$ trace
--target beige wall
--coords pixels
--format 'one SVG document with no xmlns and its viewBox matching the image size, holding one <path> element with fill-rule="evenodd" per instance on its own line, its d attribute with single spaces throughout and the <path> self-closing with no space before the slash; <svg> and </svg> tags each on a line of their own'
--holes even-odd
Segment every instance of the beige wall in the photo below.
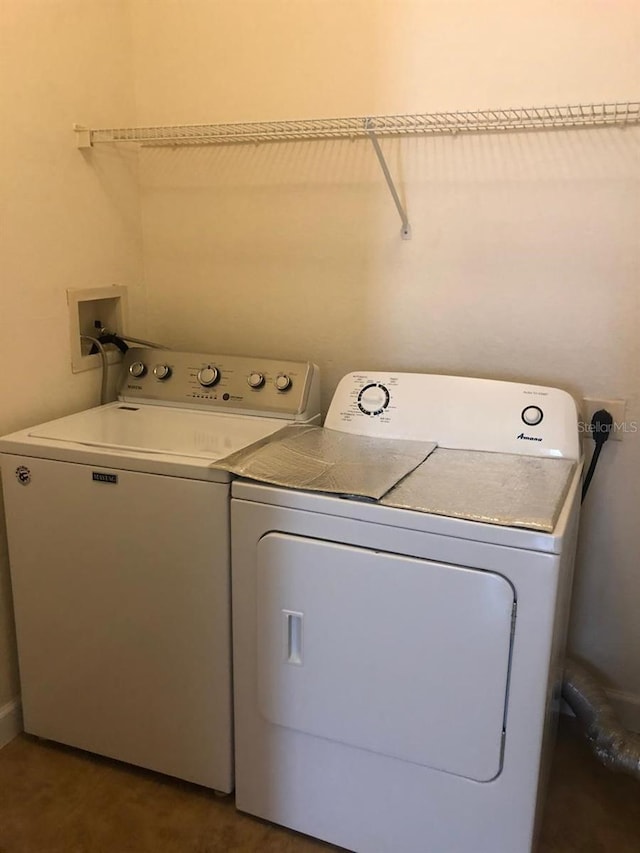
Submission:
<svg viewBox="0 0 640 853">
<path fill-rule="evenodd" d="M 640 420 L 640 201 L 640 130 L 634 129 L 382 141 L 411 218 L 413 241 L 399 240 L 399 221 L 370 147 L 363 142 L 333 142 L 212 149 L 130 151 L 108 145 L 83 154 L 74 149 L 70 126 L 77 120 L 95 126 L 335 116 L 638 98 L 640 24 L 637 0 L 561 0 L 514 3 L 510 0 L 128 0 L 0 0 L 0 82 L 2 183 L 0 319 L 0 433 L 97 402 L 98 373 L 70 374 L 65 288 L 129 284 L 132 331 L 163 339 L 176 347 L 314 358 L 323 368 L 326 404 L 340 375 L 355 367 L 382 367 L 491 376 L 557 384 L 577 394 L 625 397 L 629 421 Z M 605 452 L 583 519 L 572 632 L 572 646 L 598 666 L 611 685 L 640 703 L 639 561 L 640 435 L 629 435 Z M 4 541 L 0 538 L 0 709 L 17 691 Z M 143 249 L 138 210 L 138 164 L 143 195 Z M 149 310 L 141 283 L 144 258 Z"/>
<path fill-rule="evenodd" d="M 86 3 L 82 0 L 0 0 L 0 77 L 2 206 L 0 229 L 1 282 L 0 291 L 0 434 L 99 403 L 99 371 L 71 374 L 66 295 L 68 287 L 90 287 L 121 283 L 129 285 L 131 314 L 140 315 L 142 264 L 136 155 L 118 150 L 94 152 L 91 160 L 74 148 L 73 122 L 106 123 L 133 121 L 133 98 L 131 86 L 131 44 L 127 3 L 119 0 Z M 0 516 L 0 709 L 18 694 L 4 527 Z"/>
<path fill-rule="evenodd" d="M 411 243 L 399 240 L 399 220 L 368 143 L 340 141 L 182 150 L 147 150 L 140 155 L 150 334 L 178 347 L 314 358 L 323 370 L 326 404 L 339 377 L 350 369 L 383 367 L 477 375 L 558 384 L 576 394 L 626 398 L 629 422 L 640 420 L 640 249 L 640 129 L 382 141 L 407 206 L 414 231 Z M 636 99 L 640 80 L 640 7 L 636 1 L 556 0 L 552 2 L 397 0 L 237 0 L 233 2 L 134 0 L 135 83 L 142 124 L 315 117 Z M 640 434 L 608 447 L 584 513 L 571 640 L 574 649 L 597 666 L 610 685 L 628 695 L 630 709 L 640 701 L 639 531 Z"/>
</svg>

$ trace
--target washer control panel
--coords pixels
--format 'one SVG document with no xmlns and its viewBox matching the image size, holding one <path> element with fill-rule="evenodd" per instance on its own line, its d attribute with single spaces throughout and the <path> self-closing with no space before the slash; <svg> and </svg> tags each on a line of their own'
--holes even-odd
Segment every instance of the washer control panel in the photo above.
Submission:
<svg viewBox="0 0 640 853">
<path fill-rule="evenodd" d="M 408 373 L 357 372 L 346 375 L 337 386 L 324 426 L 340 431 L 376 437 L 436 441 L 441 447 L 580 459 L 577 407 L 574 400 L 567 392 L 554 388 L 487 379 Z"/>
<path fill-rule="evenodd" d="M 128 350 L 123 361 L 118 397 L 121 401 L 154 403 L 277 417 L 294 418 L 319 411 L 319 372 L 317 367 L 309 362 L 301 362 L 236 356 L 178 352 L 148 348 L 135 347 Z"/>
</svg>

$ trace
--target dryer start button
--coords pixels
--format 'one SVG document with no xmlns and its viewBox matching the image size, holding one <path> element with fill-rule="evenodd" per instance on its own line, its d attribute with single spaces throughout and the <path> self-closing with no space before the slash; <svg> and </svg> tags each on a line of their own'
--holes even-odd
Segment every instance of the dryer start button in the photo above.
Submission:
<svg viewBox="0 0 640 853">
<path fill-rule="evenodd" d="M 522 412 L 521 417 L 524 423 L 530 426 L 535 426 L 541 423 L 544 417 L 542 409 L 537 406 L 527 406 Z"/>
</svg>

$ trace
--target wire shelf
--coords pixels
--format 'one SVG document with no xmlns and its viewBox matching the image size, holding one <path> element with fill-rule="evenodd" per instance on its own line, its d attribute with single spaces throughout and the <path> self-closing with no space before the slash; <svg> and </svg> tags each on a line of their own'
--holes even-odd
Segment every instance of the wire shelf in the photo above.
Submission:
<svg viewBox="0 0 640 853">
<path fill-rule="evenodd" d="M 402 223 L 400 234 L 403 240 L 410 240 L 412 235 L 409 219 L 378 141 L 378 137 L 422 136 L 467 133 L 486 133 L 617 126 L 622 127 L 640 124 L 640 101 L 486 110 L 403 115 L 238 123 L 92 129 L 79 125 L 74 126 L 78 148 L 85 149 L 101 143 L 136 143 L 143 147 L 209 145 L 256 144 L 285 141 L 366 138 L 371 142 Z"/>
<path fill-rule="evenodd" d="M 76 126 L 79 137 L 79 147 L 89 147 L 93 144 L 131 142 L 146 146 L 214 145 L 322 139 L 362 138 L 377 136 L 431 135 L 466 133 L 478 133 L 634 125 L 640 123 L 640 101 L 609 103 L 448 112 L 420 114 L 238 123 L 94 129 Z"/>
</svg>

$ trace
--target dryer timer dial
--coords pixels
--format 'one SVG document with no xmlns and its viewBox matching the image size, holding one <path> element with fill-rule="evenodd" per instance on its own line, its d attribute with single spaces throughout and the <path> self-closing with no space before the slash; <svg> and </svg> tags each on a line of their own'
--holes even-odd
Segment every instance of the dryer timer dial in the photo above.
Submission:
<svg viewBox="0 0 640 853">
<path fill-rule="evenodd" d="M 379 383 L 371 383 L 362 388 L 358 395 L 357 404 L 360 411 L 364 414 L 370 416 L 380 415 L 387 407 L 390 401 L 390 394 L 386 386 Z"/>
</svg>

